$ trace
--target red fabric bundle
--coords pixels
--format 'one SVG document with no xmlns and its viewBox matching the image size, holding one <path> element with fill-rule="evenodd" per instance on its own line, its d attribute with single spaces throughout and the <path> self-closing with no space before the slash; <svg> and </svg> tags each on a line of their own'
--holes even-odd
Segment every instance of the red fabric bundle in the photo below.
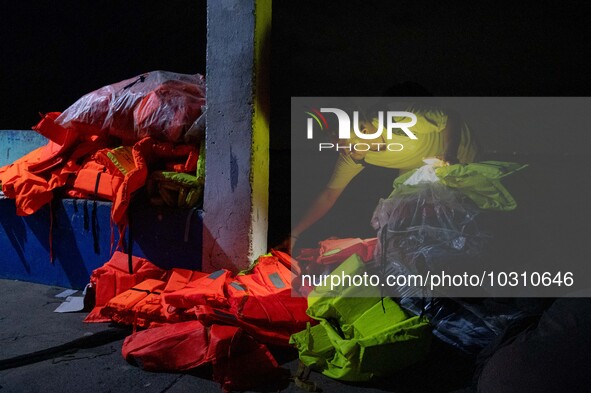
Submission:
<svg viewBox="0 0 591 393">
<path fill-rule="evenodd" d="M 213 365 L 213 378 L 221 383 L 224 391 L 237 390 L 243 390 L 255 387 L 277 374 L 278 365 L 272 355 L 264 345 L 257 342 L 237 327 L 231 326 L 214 325 L 206 327 L 199 321 L 190 321 L 172 324 L 168 324 L 135 333 L 125 339 L 122 350 L 122 354 L 127 361 L 135 363 L 140 367 L 149 371 L 166 371 L 175 372 L 187 370 L 210 363 Z"/>
<path fill-rule="evenodd" d="M 184 371 L 208 363 L 220 356 L 227 356 L 231 338 L 237 333 L 238 328 L 230 326 L 221 326 L 217 325 L 207 328 L 199 321 L 189 321 L 171 324 L 167 324 L 135 333 L 125 339 L 122 350 L 122 354 L 127 361 L 137 363 L 139 367 L 149 371 Z"/>
</svg>

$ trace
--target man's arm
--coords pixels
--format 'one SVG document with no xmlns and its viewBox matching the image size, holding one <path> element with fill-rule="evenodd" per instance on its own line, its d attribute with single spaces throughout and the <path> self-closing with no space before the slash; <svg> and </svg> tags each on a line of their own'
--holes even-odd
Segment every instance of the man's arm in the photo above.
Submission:
<svg viewBox="0 0 591 393">
<path fill-rule="evenodd" d="M 320 219 L 332 208 L 344 189 L 338 189 L 326 187 L 315 200 L 304 216 L 293 229 L 289 237 L 275 248 L 286 251 L 291 255 L 294 247 L 300 235 Z"/>
<path fill-rule="evenodd" d="M 324 216 L 334 205 L 342 193 L 344 189 L 338 189 L 326 187 L 318 196 L 306 213 L 299 222 L 293 229 L 291 233 L 291 236 L 297 239 L 300 235 L 302 233 Z"/>
<path fill-rule="evenodd" d="M 337 160 L 333 174 L 327 185 L 315 199 L 310 207 L 292 230 L 290 236 L 275 248 L 282 249 L 286 249 L 290 254 L 299 236 L 319 220 L 331 209 L 351 180 L 359 173 L 363 170 L 363 165 L 354 161 L 348 154 L 340 154 Z"/>
<path fill-rule="evenodd" d="M 327 188 L 320 193 L 301 220 L 298 223 L 292 230 L 290 235 L 274 248 L 281 250 L 284 250 L 291 254 L 296 243 L 300 235 L 325 215 L 333 206 L 343 191 L 343 189 Z"/>
</svg>

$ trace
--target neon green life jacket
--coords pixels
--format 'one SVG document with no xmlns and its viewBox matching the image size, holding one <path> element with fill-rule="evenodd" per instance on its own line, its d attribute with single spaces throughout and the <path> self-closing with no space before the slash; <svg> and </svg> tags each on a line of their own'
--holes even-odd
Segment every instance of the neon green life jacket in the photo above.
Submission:
<svg viewBox="0 0 591 393">
<path fill-rule="evenodd" d="M 197 163 L 196 175 L 171 171 L 154 171 L 150 176 L 147 187 L 153 203 L 158 205 L 165 204 L 172 207 L 191 208 L 202 205 L 203 191 L 205 175 L 205 145 L 203 142 L 200 148 L 199 157 Z"/>
<path fill-rule="evenodd" d="M 503 211 L 509 211 L 514 210 L 517 206 L 516 201 L 506 188 L 502 185 L 500 180 L 504 177 L 527 167 L 527 165 L 515 163 L 494 161 L 484 161 L 484 162 L 465 164 L 457 164 L 446 166 L 436 168 L 435 172 L 441 183 L 449 187 L 457 189 L 471 199 L 480 209 Z M 397 177 L 394 182 L 395 193 L 400 192 L 400 187 L 410 187 L 411 191 L 413 186 L 408 186 L 403 184 L 416 170 Z"/>
<path fill-rule="evenodd" d="M 374 376 L 384 375 L 404 368 L 423 359 L 428 352 L 431 337 L 429 324 L 425 319 L 417 316 L 410 317 L 390 298 L 380 298 L 378 287 L 365 286 L 355 287 L 342 286 L 334 290 L 326 287 L 318 287 L 309 295 L 307 312 L 309 316 L 319 321 L 319 324 L 291 336 L 290 343 L 298 349 L 300 360 L 306 365 L 332 378 L 347 381 L 361 381 L 368 380 Z M 363 262 L 355 253 L 330 274 L 363 274 Z"/>
</svg>

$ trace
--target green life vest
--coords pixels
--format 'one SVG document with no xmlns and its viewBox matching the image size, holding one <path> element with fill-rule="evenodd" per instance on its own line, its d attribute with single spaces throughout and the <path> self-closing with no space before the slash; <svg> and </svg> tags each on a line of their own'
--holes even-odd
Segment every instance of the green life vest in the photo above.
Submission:
<svg viewBox="0 0 591 393">
<path fill-rule="evenodd" d="M 201 143 L 199 157 L 197 163 L 196 175 L 189 174 L 170 171 L 154 171 L 151 175 L 148 184 L 148 192 L 152 196 L 151 201 L 156 204 L 165 204 L 172 207 L 191 208 L 202 205 L 203 191 L 205 175 L 205 144 Z"/>
<path fill-rule="evenodd" d="M 484 162 L 465 164 L 457 164 L 435 168 L 435 172 L 441 183 L 449 187 L 457 189 L 471 199 L 480 209 L 503 211 L 509 211 L 514 210 L 517 206 L 516 201 L 506 188 L 502 185 L 500 180 L 506 176 L 527 167 L 526 165 L 516 163 L 493 161 L 484 161 Z M 404 192 L 402 188 L 408 187 L 409 192 L 412 192 L 414 186 L 404 185 L 404 182 L 417 170 L 408 172 L 401 176 L 395 179 L 394 184 L 395 191 L 392 193 L 397 195 Z"/>
<path fill-rule="evenodd" d="M 290 343 L 298 349 L 300 359 L 305 365 L 321 372 L 331 378 L 347 381 L 364 381 L 379 375 L 384 375 L 401 369 L 423 359 L 428 351 L 431 337 L 429 324 L 425 319 L 417 316 L 410 317 L 390 298 L 380 298 L 378 287 L 364 286 L 344 286 L 334 289 L 325 286 L 318 287 L 309 294 L 307 314 L 314 319 L 319 320 L 319 324 L 291 336 Z M 363 274 L 364 263 L 355 253 L 330 274 L 343 275 Z"/>
</svg>

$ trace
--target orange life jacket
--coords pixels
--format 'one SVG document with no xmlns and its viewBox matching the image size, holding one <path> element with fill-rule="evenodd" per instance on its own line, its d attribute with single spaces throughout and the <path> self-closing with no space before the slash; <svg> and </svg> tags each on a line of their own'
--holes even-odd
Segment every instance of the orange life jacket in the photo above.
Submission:
<svg viewBox="0 0 591 393">
<path fill-rule="evenodd" d="M 52 190 L 67 184 L 71 176 L 77 172 L 80 167 L 79 162 L 82 158 L 106 146 L 107 142 L 103 137 L 79 138 L 76 132 L 58 126 L 53 122 L 59 113 L 54 112 L 46 114 L 43 118 L 33 129 L 50 139 L 48 144 L 31 152 L 13 163 L 4 167 L 0 168 L 0 180 L 4 194 L 10 198 L 15 199 L 18 216 L 31 215 L 52 200 Z M 71 196 L 79 196 L 77 193 Z"/>
<path fill-rule="evenodd" d="M 364 239 L 364 240 L 357 238 L 346 238 L 344 239 L 328 239 L 320 242 L 320 255 L 316 262 L 323 264 L 329 264 L 342 262 L 355 253 L 365 262 L 366 262 L 374 258 L 374 251 L 377 244 L 377 238 Z"/>
<path fill-rule="evenodd" d="M 284 252 L 278 250 L 272 249 L 271 254 L 279 260 L 284 266 L 290 270 L 296 275 L 301 275 L 301 268 L 299 262 L 290 255 Z"/>
<path fill-rule="evenodd" d="M 134 306 L 132 311 L 133 317 L 133 327 L 137 326 L 146 328 L 157 325 L 163 324 L 169 322 L 178 322 L 176 321 L 169 321 L 167 315 L 164 314 L 161 298 L 161 293 L 157 291 L 151 293 L 141 300 Z"/>
<path fill-rule="evenodd" d="M 112 218 L 115 223 L 125 223 L 125 215 L 131 199 L 131 195 L 145 184 L 148 173 L 148 165 L 153 162 L 159 159 L 177 159 L 183 157 L 188 158 L 190 151 L 196 151 L 196 147 L 192 146 L 184 145 L 175 146 L 170 143 L 159 142 L 151 137 L 146 137 L 135 144 L 132 149 L 132 156 L 135 167 L 126 173 L 122 184 L 117 190 L 113 203 L 112 214 Z"/>
<path fill-rule="evenodd" d="M 19 216 L 24 216 L 32 214 L 51 201 L 53 196 L 48 180 L 32 173 L 27 170 L 29 162 L 37 162 L 43 148 L 40 148 L 33 151 L 11 164 L 4 167 L 0 168 L 0 182 L 2 186 L 2 190 L 5 196 L 15 200 L 16 208 L 16 214 Z"/>
<path fill-rule="evenodd" d="M 321 264 L 330 264 L 341 263 L 355 253 L 365 262 L 370 261 L 374 256 L 374 252 L 377 245 L 377 238 L 359 239 L 361 238 L 344 238 L 342 239 L 327 239 L 319 242 L 319 248 L 313 249 L 302 249 L 300 254 L 297 258 L 304 261 L 309 261 Z"/>
<path fill-rule="evenodd" d="M 130 324 L 141 327 L 148 327 L 154 324 L 158 324 L 178 322 L 188 319 L 197 319 L 192 313 L 177 312 L 175 308 L 164 302 L 163 295 L 174 292 L 185 287 L 190 282 L 208 275 L 205 273 L 183 269 L 173 269 L 167 282 L 150 279 L 144 281 L 125 292 L 111 299 L 101 311 L 102 315 L 116 322 L 124 324 Z"/>
<path fill-rule="evenodd" d="M 101 314 L 101 309 L 114 297 L 124 292 L 143 281 L 149 278 L 160 280 L 165 279 L 167 275 L 166 271 L 157 267 L 147 260 L 142 258 L 132 257 L 132 272 L 129 271 L 128 259 L 128 255 L 116 250 L 110 260 L 101 267 L 93 271 L 90 280 L 91 287 L 95 295 L 95 307 L 88 315 L 84 321 L 87 322 L 107 322 L 111 320 Z"/>
<path fill-rule="evenodd" d="M 99 150 L 88 159 L 78 171 L 74 182 L 72 188 L 80 192 L 89 196 L 96 196 L 113 201 L 127 174 L 136 168 L 131 146 L 122 146 L 115 148 L 105 148 Z"/>
<path fill-rule="evenodd" d="M 48 144 L 32 151 L 9 165 L 0 168 L 0 181 L 3 193 L 9 198 L 15 199 L 18 216 L 30 215 L 52 200 L 52 189 L 64 185 L 55 178 L 50 184 L 50 177 L 46 173 L 63 163 L 65 155 L 76 140 L 76 134 L 53 125 L 53 120 L 58 113 L 48 113 L 34 129 L 49 139 Z"/>
<path fill-rule="evenodd" d="M 250 274 L 239 275 L 227 285 L 228 300 L 231 312 L 240 317 L 255 324 L 270 326 L 287 326 L 298 331 L 303 330 L 311 319 L 306 315 L 307 301 L 304 297 L 292 296 L 291 271 L 274 256 L 261 256 Z"/>
<path fill-rule="evenodd" d="M 112 221 L 119 226 L 119 245 L 122 246 L 127 219 L 126 213 L 133 194 L 145 184 L 148 174 L 148 165 L 159 160 L 176 160 L 181 159 L 185 160 L 183 167 L 197 166 L 193 162 L 198 154 L 195 146 L 181 145 L 175 146 L 170 143 L 159 142 L 153 138 L 147 137 L 138 142 L 132 147 L 103 148 L 97 151 L 89 158 L 77 172 L 71 188 L 72 196 L 83 197 L 99 197 L 112 201 L 111 216 Z"/>
<path fill-rule="evenodd" d="M 239 275 L 232 279 L 230 271 L 222 270 L 209 274 L 175 268 L 168 283 L 152 279 L 136 284 L 130 289 L 116 296 L 110 296 L 99 311 L 103 318 L 121 323 L 148 326 L 154 323 L 172 322 L 190 319 L 198 319 L 210 324 L 216 322 L 228 323 L 243 328 L 263 342 L 278 345 L 287 345 L 290 335 L 302 329 L 311 321 L 305 313 L 307 305 L 305 298 L 291 297 L 291 273 L 283 263 L 275 256 L 263 256 L 258 259 L 257 263 L 250 273 Z M 125 254 L 118 252 L 114 260 L 121 274 L 127 269 Z M 97 304 L 109 295 L 101 297 L 102 292 L 97 290 L 99 294 Z M 286 263 L 292 263 L 284 255 L 280 254 Z"/>
<path fill-rule="evenodd" d="M 184 309 L 188 309 L 198 305 L 210 305 L 219 308 L 227 308 L 229 307 L 225 292 L 226 283 L 231 279 L 231 272 L 227 270 L 222 269 L 188 283 L 185 288 L 164 295 L 164 299 L 165 303 L 176 308 Z"/>
<path fill-rule="evenodd" d="M 100 310 L 101 315 L 113 321 L 124 324 L 134 324 L 136 311 L 135 306 L 140 302 L 145 300 L 148 296 L 153 295 L 150 300 L 154 300 L 154 296 L 158 296 L 156 303 L 159 309 L 161 306 L 159 296 L 161 290 L 167 285 L 164 281 L 152 279 L 147 279 L 129 289 L 110 299 L 104 307 Z"/>
<path fill-rule="evenodd" d="M 161 299 L 163 317 L 169 322 L 174 322 L 183 320 L 184 313 L 184 309 L 179 309 L 166 302 L 166 296 L 186 287 L 191 282 L 208 275 L 207 273 L 185 269 L 173 268 L 171 272 L 165 288 L 162 292 Z"/>
<path fill-rule="evenodd" d="M 66 129 L 55 124 L 55 119 L 59 116 L 60 112 L 51 112 L 46 114 L 38 124 L 32 129 L 49 139 L 48 145 L 43 147 L 38 157 L 38 162 L 29 162 L 28 171 L 39 174 L 59 166 L 64 163 L 67 157 L 67 153 L 73 148 L 78 141 L 78 135 L 74 130 Z"/>
<path fill-rule="evenodd" d="M 276 256 L 261 256 L 250 273 L 239 275 L 232 279 L 230 271 L 222 270 L 207 275 L 176 268 L 167 284 L 159 281 L 149 280 L 138 285 L 134 283 L 132 289 L 116 297 L 112 295 L 103 304 L 102 315 L 118 322 L 146 326 L 156 323 L 181 321 L 189 319 L 198 319 L 209 325 L 216 323 L 223 323 L 241 327 L 263 342 L 278 345 L 287 345 L 290 335 L 304 329 L 312 320 L 306 315 L 307 301 L 302 297 L 293 297 L 291 291 L 291 272 Z M 125 258 L 116 260 L 123 273 L 126 269 Z M 99 299 L 97 294 L 97 307 L 105 296 Z"/>
<path fill-rule="evenodd" d="M 168 280 L 166 286 L 163 291 L 162 290 L 163 295 L 171 293 L 179 290 L 184 288 L 191 282 L 203 277 L 207 276 L 209 274 L 199 271 L 191 270 L 179 268 L 173 268 L 171 272 Z"/>
<path fill-rule="evenodd" d="M 259 258 L 257 263 L 249 274 L 241 274 L 233 278 L 228 270 L 220 270 L 190 282 L 182 289 L 162 295 L 167 309 L 174 308 L 180 319 L 194 317 L 208 324 L 215 323 L 224 323 L 242 327 L 252 335 L 263 342 L 278 345 L 287 345 L 291 334 L 303 330 L 311 319 L 306 315 L 307 303 L 305 297 L 292 297 L 291 272 L 276 256 L 264 256 Z M 287 264 L 293 263 L 284 254 L 280 254 Z M 186 310 L 185 314 L 180 310 Z"/>
</svg>

